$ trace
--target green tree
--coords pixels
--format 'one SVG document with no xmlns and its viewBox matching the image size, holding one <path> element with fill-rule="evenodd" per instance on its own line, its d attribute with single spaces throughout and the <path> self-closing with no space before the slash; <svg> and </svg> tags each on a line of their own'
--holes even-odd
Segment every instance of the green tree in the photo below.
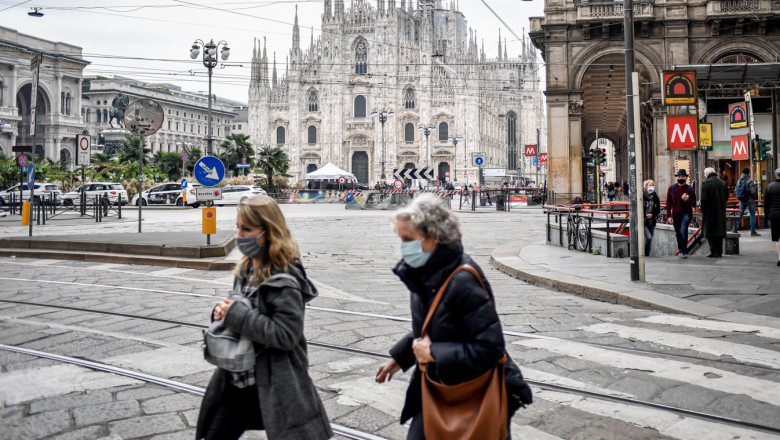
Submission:
<svg viewBox="0 0 780 440">
<path fill-rule="evenodd" d="M 262 145 L 258 155 L 257 164 L 257 168 L 265 174 L 267 187 L 266 190 L 269 194 L 274 192 L 274 176 L 291 177 L 286 173 L 289 168 L 289 159 L 286 153 L 280 147 L 271 147 L 267 145 Z"/>
<path fill-rule="evenodd" d="M 14 157 L 5 157 L 0 159 L 0 188 L 7 188 L 19 182 L 20 175 L 19 168 Z"/>
<path fill-rule="evenodd" d="M 255 164 L 254 158 L 255 152 L 249 141 L 249 136 L 244 134 L 231 134 L 219 145 L 223 152 L 220 156 L 227 169 L 233 170 L 233 175 L 238 177 L 238 168 L 235 166 L 239 163 L 242 163 L 242 158 L 247 158 L 247 162 L 252 168 Z M 244 168 L 244 176 L 248 173 L 249 168 Z"/>
<path fill-rule="evenodd" d="M 188 173 L 192 173 L 195 165 L 199 159 L 203 156 L 203 152 L 200 148 L 193 146 L 184 146 L 182 150 L 188 153 L 188 159 L 185 165 L 186 169 Z"/>
<path fill-rule="evenodd" d="M 178 181 L 182 176 L 182 164 L 181 155 L 178 153 L 173 153 L 158 151 L 153 156 L 152 160 L 154 165 L 158 168 L 160 173 L 165 176 L 165 179 L 169 181 Z"/>
<path fill-rule="evenodd" d="M 141 138 L 136 136 L 130 136 L 122 140 L 122 146 L 118 148 L 116 152 L 117 160 L 121 163 L 126 163 L 130 161 L 138 162 Z M 149 154 L 152 152 L 145 144 L 143 151 L 143 162 L 144 166 L 148 164 L 150 160 Z"/>
</svg>

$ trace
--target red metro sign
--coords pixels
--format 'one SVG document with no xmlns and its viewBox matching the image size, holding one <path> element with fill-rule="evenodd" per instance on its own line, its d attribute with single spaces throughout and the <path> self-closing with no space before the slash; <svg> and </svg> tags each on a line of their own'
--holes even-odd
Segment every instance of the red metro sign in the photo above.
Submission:
<svg viewBox="0 0 780 440">
<path fill-rule="evenodd" d="M 668 148 L 674 150 L 695 150 L 698 145 L 697 137 L 698 127 L 698 120 L 696 115 L 691 115 L 680 114 L 676 115 L 666 115 L 667 129 L 667 140 Z"/>
<path fill-rule="evenodd" d="M 537 156 L 537 146 L 535 145 L 525 145 L 525 156 L 529 157 L 530 156 Z"/>
<path fill-rule="evenodd" d="M 749 150 L 748 137 L 745 133 L 745 135 L 736 136 L 732 136 L 732 160 L 745 160 L 749 159 Z"/>
</svg>

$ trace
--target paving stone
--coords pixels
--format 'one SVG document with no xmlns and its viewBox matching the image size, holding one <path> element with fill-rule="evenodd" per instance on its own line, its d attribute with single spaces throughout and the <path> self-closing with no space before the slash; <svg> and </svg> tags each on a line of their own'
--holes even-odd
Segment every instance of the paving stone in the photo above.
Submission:
<svg viewBox="0 0 780 440">
<path fill-rule="evenodd" d="M 187 425 L 191 427 L 196 427 L 200 410 L 200 408 L 197 408 L 184 411 L 180 411 L 180 413 L 184 418 Z"/>
<path fill-rule="evenodd" d="M 71 421 L 67 410 L 60 410 L 36 414 L 22 419 L 14 420 L 2 429 L 2 437 L 9 440 L 24 439 L 34 439 L 48 437 L 68 430 L 71 426 Z"/>
<path fill-rule="evenodd" d="M 702 411 L 706 410 L 707 406 L 717 398 L 723 396 L 723 393 L 715 392 L 698 387 L 687 385 L 681 385 L 661 392 L 653 401 L 659 403 L 676 406 L 698 411 Z"/>
<path fill-rule="evenodd" d="M 178 394 L 173 394 L 149 399 L 142 402 L 142 407 L 145 414 L 152 414 L 177 411 L 199 408 L 201 403 L 202 398 L 199 396 L 194 396 L 189 394 L 177 393 Z"/>
<path fill-rule="evenodd" d="M 155 415 L 138 417 L 109 423 L 109 433 L 118 435 L 123 439 L 130 439 L 139 438 L 186 429 L 185 424 L 177 414 L 165 413 Z"/>
<path fill-rule="evenodd" d="M 137 401 L 119 401 L 77 408 L 73 412 L 74 419 L 77 426 L 85 426 L 138 416 L 141 412 Z"/>
<path fill-rule="evenodd" d="M 609 386 L 609 389 L 625 393 L 636 396 L 639 400 L 651 401 L 653 397 L 657 395 L 661 388 L 659 385 L 647 380 L 640 379 L 635 377 L 626 377 L 615 382 Z"/>
<path fill-rule="evenodd" d="M 92 405 L 107 403 L 112 401 L 111 393 L 104 390 L 100 390 L 92 391 L 88 391 L 70 394 L 37 400 L 30 403 L 29 410 L 31 414 L 62 409 L 75 408 Z"/>
<path fill-rule="evenodd" d="M 179 431 L 172 433 L 162 434 L 153 436 L 148 440 L 192 440 L 195 436 L 195 429 L 189 429 L 185 430 Z M 240 438 L 245 439 L 249 437 L 247 437 L 243 436 Z"/>
<path fill-rule="evenodd" d="M 370 407 L 363 406 L 345 415 L 334 419 L 335 422 L 351 427 L 372 433 L 392 423 L 397 423 L 397 418 Z"/>
<path fill-rule="evenodd" d="M 145 385 L 140 387 L 128 390 L 117 392 L 115 396 L 116 400 L 142 400 L 171 394 L 175 392 L 170 389 L 149 385 Z"/>
<path fill-rule="evenodd" d="M 96 425 L 74 430 L 55 436 L 47 440 L 95 440 L 104 438 L 108 435 L 108 431 L 106 427 L 102 425 Z"/>
</svg>

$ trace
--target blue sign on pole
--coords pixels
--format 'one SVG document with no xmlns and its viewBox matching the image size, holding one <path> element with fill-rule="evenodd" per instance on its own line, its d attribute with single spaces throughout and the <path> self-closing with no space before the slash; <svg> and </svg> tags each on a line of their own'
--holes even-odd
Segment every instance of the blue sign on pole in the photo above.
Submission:
<svg viewBox="0 0 780 440">
<path fill-rule="evenodd" d="M 535 155 L 532 159 L 532 164 L 533 166 L 537 166 L 537 158 Z"/>
<path fill-rule="evenodd" d="M 252 165 L 250 164 L 246 164 L 240 163 L 235 165 L 237 166 L 235 167 L 240 168 L 248 168 Z"/>
<path fill-rule="evenodd" d="M 477 157 L 475 160 L 475 163 L 479 166 L 483 165 L 484 161 L 485 160 L 481 157 Z"/>
<path fill-rule="evenodd" d="M 188 183 L 186 179 L 187 178 L 183 178 L 181 182 L 181 187 L 184 188 L 182 189 L 187 188 Z"/>
<path fill-rule="evenodd" d="M 204 156 L 197 161 L 194 168 L 194 177 L 200 184 L 206 187 L 212 187 L 218 185 L 223 179 L 225 175 L 225 168 L 223 163 L 218 158 L 211 156 Z"/>
<path fill-rule="evenodd" d="M 35 169 L 32 163 L 27 166 L 27 189 L 31 189 L 34 185 Z"/>
</svg>

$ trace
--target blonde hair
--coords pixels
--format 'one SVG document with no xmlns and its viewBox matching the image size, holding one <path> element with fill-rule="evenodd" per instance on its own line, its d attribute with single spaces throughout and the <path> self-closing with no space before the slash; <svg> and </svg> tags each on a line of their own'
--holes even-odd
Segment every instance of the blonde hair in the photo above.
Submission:
<svg viewBox="0 0 780 440">
<path fill-rule="evenodd" d="M 648 179 L 643 182 L 643 188 L 646 190 L 651 182 L 655 183 L 653 179 Z"/>
<path fill-rule="evenodd" d="M 288 228 L 284 217 L 278 205 L 272 198 L 265 196 L 255 196 L 238 204 L 238 214 L 246 225 L 265 230 L 267 250 L 262 256 L 262 262 L 253 280 L 253 284 L 258 284 L 271 276 L 274 270 L 282 269 L 287 272 L 291 261 L 300 258 L 299 249 Z M 251 259 L 245 256 L 235 265 L 234 274 L 246 277 L 251 266 Z"/>
</svg>

